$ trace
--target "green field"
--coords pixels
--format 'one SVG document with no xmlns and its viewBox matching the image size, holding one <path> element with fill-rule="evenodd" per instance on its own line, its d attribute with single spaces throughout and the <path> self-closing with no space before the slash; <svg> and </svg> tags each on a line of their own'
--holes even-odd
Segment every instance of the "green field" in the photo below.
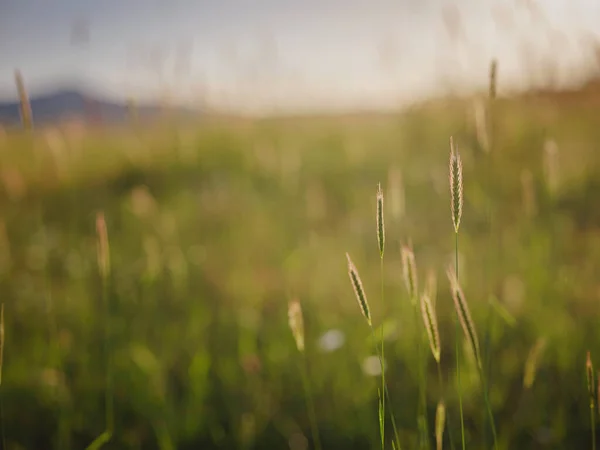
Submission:
<svg viewBox="0 0 600 450">
<path fill-rule="evenodd" d="M 403 449 L 418 449 L 418 336 L 424 353 L 429 351 L 421 315 L 415 317 L 403 280 L 400 244 L 413 245 L 421 291 L 430 273 L 436 274 L 443 384 L 439 385 L 435 361 L 427 352 L 427 415 L 431 449 L 435 448 L 433 425 L 438 399 L 445 397 L 450 435 L 444 434 L 444 448 L 461 448 L 455 365 L 454 308 L 445 269 L 455 261 L 448 177 L 449 137 L 454 135 L 464 166 L 464 205 L 459 238 L 460 280 L 477 328 L 501 449 L 591 449 L 591 433 L 585 363 L 588 349 L 600 368 L 600 130 L 598 119 L 600 103 L 582 95 L 548 95 L 496 100 L 490 122 L 488 153 L 477 136 L 470 103 L 454 100 L 417 107 L 392 115 L 203 121 L 196 126 L 170 124 L 110 131 L 94 130 L 79 136 L 9 131 L 0 137 L 0 285 L 5 333 L 0 393 L 6 449 L 83 449 L 106 429 L 105 396 L 114 401 L 114 431 L 106 449 L 314 449 L 301 374 L 306 362 L 323 449 L 380 449 L 377 394 L 381 381 L 372 367 L 374 349 L 370 330 L 361 314 L 349 280 L 345 253 L 349 252 L 362 277 L 376 330 L 384 323 L 386 378 Z M 492 448 L 479 378 L 466 343 L 461 354 L 461 384 L 468 449 Z M 98 269 L 96 215 L 101 210 L 105 215 L 110 249 L 110 273 L 104 285 Z M 288 300 L 300 300 L 306 329 L 306 361 L 298 351 L 288 325 Z M 376 235 L 376 189 L 381 181 L 385 199 L 384 295 L 381 299 L 380 258 Z M 556 142 L 554 174 L 548 175 L 546 149 L 550 138 Z M 387 448 L 392 448 L 392 427 L 386 423 Z M 526 371 L 535 379 L 524 387 Z"/>
</svg>

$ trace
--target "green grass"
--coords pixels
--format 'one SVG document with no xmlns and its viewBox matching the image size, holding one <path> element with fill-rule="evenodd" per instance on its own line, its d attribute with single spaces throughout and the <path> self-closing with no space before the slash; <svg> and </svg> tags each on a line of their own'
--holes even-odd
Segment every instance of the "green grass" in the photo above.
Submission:
<svg viewBox="0 0 600 450">
<path fill-rule="evenodd" d="M 399 244 L 411 241 L 422 281 L 430 267 L 439 275 L 436 305 L 440 332 L 443 387 L 439 385 L 435 361 L 427 357 L 427 418 L 432 443 L 437 401 L 444 397 L 449 431 L 456 449 L 461 447 L 454 355 L 453 304 L 444 271 L 454 260 L 454 238 L 448 188 L 448 138 L 453 134 L 463 158 L 465 199 L 460 231 L 461 283 L 482 339 L 491 297 L 497 299 L 489 342 L 489 397 L 501 448 L 591 448 L 589 403 L 582 373 L 587 349 L 597 355 L 600 245 L 600 161 L 597 107 L 551 103 L 543 96 L 526 102 L 497 100 L 494 152 L 487 156 L 478 147 L 469 110 L 463 102 L 438 103 L 397 115 L 279 119 L 212 123 L 179 130 L 173 125 L 142 130 L 96 131 L 51 153 L 39 133 L 32 136 L 11 132 L 0 138 L 0 284 L 6 332 L 1 391 L 6 448 L 50 448 L 60 440 L 65 448 L 82 449 L 105 431 L 105 353 L 102 285 L 97 273 L 95 213 L 104 210 L 110 239 L 111 275 L 109 291 L 114 428 L 108 449 L 286 448 L 311 436 L 297 351 L 286 322 L 288 293 L 303 301 L 310 381 L 323 449 L 381 448 L 376 399 L 382 381 L 363 372 L 364 359 L 373 355 L 373 343 L 348 281 L 345 253 L 349 251 L 361 274 L 376 326 L 383 325 L 388 393 L 384 409 L 394 413 L 403 450 L 416 448 L 419 437 L 415 413 L 420 400 L 415 335 L 423 336 L 402 281 Z M 468 449 L 480 448 L 488 419 L 482 412 L 483 399 L 479 375 L 465 348 L 461 353 L 461 387 Z M 376 238 L 374 190 L 380 181 L 386 197 L 385 302 L 377 300 L 381 289 L 380 256 Z M 542 146 L 547 136 L 556 139 L 560 150 L 560 189 L 553 195 L 544 187 Z M 402 169 L 406 213 L 394 217 L 388 192 L 388 170 Z M 541 338 L 546 342 L 532 387 L 522 387 L 528 353 Z M 331 353 L 320 350 L 320 336 L 333 328 L 345 334 L 344 345 Z M 521 171 L 532 172 L 535 213 L 525 214 Z M 394 429 L 386 422 L 387 439 L 390 445 Z M 52 317 L 48 319 L 47 298 L 52 298 Z"/>
</svg>

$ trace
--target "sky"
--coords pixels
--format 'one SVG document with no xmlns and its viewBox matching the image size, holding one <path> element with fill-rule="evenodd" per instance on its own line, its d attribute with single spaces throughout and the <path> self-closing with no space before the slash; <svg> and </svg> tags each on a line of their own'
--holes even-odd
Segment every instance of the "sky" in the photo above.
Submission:
<svg viewBox="0 0 600 450">
<path fill-rule="evenodd" d="M 596 68 L 597 62 L 591 43 L 600 39 L 600 2 L 596 0 L 159 0 L 0 0 L 0 98 L 14 98 L 14 69 L 19 69 L 31 94 L 62 86 L 79 85 L 111 98 L 132 97 L 140 101 L 165 97 L 179 103 L 207 103 L 218 107 L 251 110 L 281 110 L 397 107 L 445 92 L 485 87 L 490 59 L 498 58 L 500 90 L 539 85 L 553 79 L 560 83 L 573 83 Z"/>
</svg>

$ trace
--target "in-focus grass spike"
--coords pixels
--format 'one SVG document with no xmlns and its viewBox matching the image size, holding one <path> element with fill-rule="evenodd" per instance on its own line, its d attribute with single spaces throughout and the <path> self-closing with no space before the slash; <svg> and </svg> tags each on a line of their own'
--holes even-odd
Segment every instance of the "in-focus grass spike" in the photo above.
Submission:
<svg viewBox="0 0 600 450">
<path fill-rule="evenodd" d="M 358 272 L 348 253 L 346 253 L 347 260 L 348 264 L 348 271 L 352 286 L 354 291 L 362 313 L 365 318 L 370 326 L 372 326 L 371 316 L 369 307 L 366 295 Z"/>
<path fill-rule="evenodd" d="M 377 228 L 377 237 L 380 254 L 380 257 L 383 259 L 384 252 L 385 236 L 384 215 L 383 212 L 383 200 L 384 202 L 383 194 L 380 183 L 378 183 L 377 198 L 377 210 L 376 214 Z"/>
<path fill-rule="evenodd" d="M 455 233 L 458 233 L 462 214 L 463 202 L 463 188 L 462 161 L 459 153 L 455 146 L 453 137 L 451 137 L 450 140 L 451 153 L 450 151 L 449 175 L 451 198 L 451 205 L 452 217 Z"/>
</svg>

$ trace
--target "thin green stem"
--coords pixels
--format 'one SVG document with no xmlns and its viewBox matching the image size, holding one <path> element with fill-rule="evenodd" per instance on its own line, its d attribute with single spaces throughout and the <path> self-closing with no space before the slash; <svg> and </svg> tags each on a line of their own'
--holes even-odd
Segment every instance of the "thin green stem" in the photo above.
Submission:
<svg viewBox="0 0 600 450">
<path fill-rule="evenodd" d="M 458 321 L 456 317 L 454 317 L 455 329 L 455 348 L 456 362 L 457 384 L 459 403 L 461 430 L 462 450 L 466 450 L 463 409 L 462 400 L 461 378 L 460 373 L 460 349 L 459 342 L 460 330 Z M 455 269 L 457 281 L 459 276 L 458 245 L 458 231 L 455 234 Z"/>
<path fill-rule="evenodd" d="M 479 367 L 479 372 L 484 398 L 485 403 L 487 410 L 494 443 L 494 449 L 497 450 L 498 448 L 497 436 L 496 432 L 495 423 L 489 399 L 487 387 L 486 380 L 485 376 L 481 367 Z"/>
<path fill-rule="evenodd" d="M 100 448 L 111 440 L 114 427 L 114 408 L 113 389 L 112 366 L 112 350 L 111 313 L 108 292 L 108 276 L 102 276 L 102 299 L 104 310 L 104 336 L 106 373 L 105 388 L 105 431 L 92 442 L 85 450 L 95 450 Z"/>
<path fill-rule="evenodd" d="M 381 392 L 384 394 L 381 397 L 380 430 L 382 450 L 386 449 L 385 448 L 385 394 L 386 390 L 384 363 L 384 345 L 383 324 L 381 330 L 381 356 L 380 360 L 381 370 L 381 377 L 382 385 Z M 384 283 L 383 260 L 383 252 L 380 259 L 381 288 L 381 305 L 384 305 Z"/>
<path fill-rule="evenodd" d="M 389 407 L 389 412 L 392 423 L 394 433 L 394 437 L 396 442 L 396 449 L 401 450 L 399 435 L 398 433 L 395 416 L 392 409 Z M 384 372 L 384 365 L 382 355 L 379 350 L 374 330 L 371 324 L 371 331 L 373 339 L 375 349 L 378 357 L 380 361 L 380 366 L 383 375 Z M 391 405 L 391 400 L 388 388 L 386 383 L 384 383 L 384 395 L 386 400 L 389 405 Z M 381 392 L 379 400 L 381 403 Z"/>
<path fill-rule="evenodd" d="M 312 437 L 314 444 L 315 450 L 322 450 L 322 448 L 316 417 L 316 412 L 314 404 L 313 396 L 308 374 L 308 362 L 305 352 L 302 359 L 301 369 L 303 388 L 304 388 L 308 414 Z"/>
</svg>

